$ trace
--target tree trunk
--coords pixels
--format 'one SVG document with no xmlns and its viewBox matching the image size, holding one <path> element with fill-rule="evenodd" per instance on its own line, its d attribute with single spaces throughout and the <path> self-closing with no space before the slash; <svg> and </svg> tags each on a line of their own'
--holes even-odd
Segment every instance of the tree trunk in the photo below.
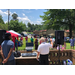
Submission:
<svg viewBox="0 0 75 75">
<path fill-rule="evenodd" d="M 69 35 L 71 39 L 72 36 L 72 25 L 70 23 L 69 28 Z"/>
</svg>

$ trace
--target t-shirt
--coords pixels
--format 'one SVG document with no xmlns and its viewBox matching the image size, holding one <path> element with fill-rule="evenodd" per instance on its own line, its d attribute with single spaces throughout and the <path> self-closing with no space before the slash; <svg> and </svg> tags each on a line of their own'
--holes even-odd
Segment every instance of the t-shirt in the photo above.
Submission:
<svg viewBox="0 0 75 75">
<path fill-rule="evenodd" d="M 21 37 L 21 40 L 23 40 L 23 37 Z"/>
<path fill-rule="evenodd" d="M 16 38 L 15 42 L 15 46 L 19 45 L 18 44 L 18 40 Z"/>
<path fill-rule="evenodd" d="M 74 39 L 70 39 L 70 45 L 74 45 Z"/>
<path fill-rule="evenodd" d="M 66 37 L 64 37 L 64 41 L 66 42 Z"/>
<path fill-rule="evenodd" d="M 33 42 L 33 38 L 31 38 L 31 42 Z"/>
<path fill-rule="evenodd" d="M 27 42 L 28 38 L 28 37 L 25 38 Z"/>
<path fill-rule="evenodd" d="M 51 48 L 53 46 L 49 43 L 44 42 L 40 44 L 37 51 L 41 53 L 39 54 L 46 55 L 44 54 L 49 54 L 49 48 Z"/>
<path fill-rule="evenodd" d="M 3 41 L 1 45 L 3 53 L 5 58 L 7 58 L 8 54 L 10 50 L 10 48 L 13 48 L 14 47 L 14 43 L 10 40 L 6 40 L 4 41 Z M 14 59 L 14 56 L 13 51 L 11 55 L 8 60 L 9 61 L 10 61 Z"/>
<path fill-rule="evenodd" d="M 55 41 L 54 37 L 52 40 L 53 44 Z"/>
</svg>

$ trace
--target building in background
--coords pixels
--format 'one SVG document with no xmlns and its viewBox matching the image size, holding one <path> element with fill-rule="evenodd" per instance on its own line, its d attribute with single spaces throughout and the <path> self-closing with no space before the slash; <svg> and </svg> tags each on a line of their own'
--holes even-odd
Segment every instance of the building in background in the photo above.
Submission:
<svg viewBox="0 0 75 75">
<path fill-rule="evenodd" d="M 33 34 L 39 35 L 39 31 L 35 30 L 34 32 L 33 30 Z"/>
<path fill-rule="evenodd" d="M 51 29 L 47 30 L 43 30 L 37 31 L 38 30 L 33 31 L 33 34 L 36 34 L 40 36 L 55 36 L 55 30 Z M 64 35 L 65 37 L 69 37 L 69 30 L 64 30 Z M 72 30 L 72 36 L 75 37 L 75 34 Z"/>
<path fill-rule="evenodd" d="M 69 30 L 65 30 L 64 32 L 64 36 L 67 37 L 69 37 L 69 33 L 70 31 Z M 72 36 L 75 37 L 75 34 L 72 30 Z"/>
</svg>

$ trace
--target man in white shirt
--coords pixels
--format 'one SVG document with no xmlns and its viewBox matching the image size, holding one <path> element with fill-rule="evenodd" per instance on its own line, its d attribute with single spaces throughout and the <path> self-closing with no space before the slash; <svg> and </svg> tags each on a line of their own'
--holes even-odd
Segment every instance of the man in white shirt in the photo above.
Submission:
<svg viewBox="0 0 75 75">
<path fill-rule="evenodd" d="M 48 65 L 49 64 L 48 60 L 49 48 L 53 47 L 52 39 L 51 41 L 50 39 L 51 43 L 50 45 L 50 43 L 46 43 L 45 40 L 45 38 L 43 36 L 41 39 L 41 43 L 38 48 L 37 53 L 37 61 L 39 57 L 40 54 L 40 64 L 43 65 Z"/>
</svg>

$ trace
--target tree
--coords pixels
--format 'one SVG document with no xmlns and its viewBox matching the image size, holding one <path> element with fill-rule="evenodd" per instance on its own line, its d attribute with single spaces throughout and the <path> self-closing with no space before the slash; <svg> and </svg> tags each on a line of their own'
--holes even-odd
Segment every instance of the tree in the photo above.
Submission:
<svg viewBox="0 0 75 75">
<path fill-rule="evenodd" d="M 9 23 L 9 30 L 13 30 L 20 33 L 23 31 L 25 31 L 26 27 L 25 23 L 24 25 L 23 22 L 19 22 L 18 20 L 13 20 L 15 21 L 11 20 Z"/>
<path fill-rule="evenodd" d="M 2 15 L 0 15 L 0 29 L 7 30 L 8 30 L 8 25 L 4 23 L 3 18 L 2 20 Z"/>
<path fill-rule="evenodd" d="M 5 24 L 0 23 L 0 29 L 7 30 L 8 30 L 8 26 L 9 25 Z"/>
<path fill-rule="evenodd" d="M 28 28 L 28 31 L 31 32 L 33 27 L 32 27 L 31 23 L 28 22 L 27 24 Z"/>
<path fill-rule="evenodd" d="M 19 22 L 19 27 L 20 27 L 19 31 L 21 34 L 21 32 L 26 30 L 27 28 L 26 29 L 26 24 L 22 23 L 24 22 Z"/>
<path fill-rule="evenodd" d="M 0 23 L 4 24 L 4 22 L 2 18 L 2 15 L 0 15 Z"/>
<path fill-rule="evenodd" d="M 13 20 L 18 20 L 17 17 L 19 16 L 15 13 L 13 13 L 12 16 Z"/>
<path fill-rule="evenodd" d="M 26 24 L 22 23 L 24 22 L 19 22 L 17 18 L 19 16 L 15 13 L 13 13 L 12 16 L 13 19 L 10 21 L 9 25 L 9 29 L 12 30 L 16 31 L 17 32 L 21 33 L 21 32 L 26 30 Z"/>
<path fill-rule="evenodd" d="M 36 30 L 35 29 L 34 24 L 32 24 L 32 31 Z"/>
<path fill-rule="evenodd" d="M 43 16 L 39 16 L 44 20 L 43 24 L 46 25 L 47 30 L 48 29 L 52 28 L 53 29 L 60 30 L 61 28 L 64 29 L 69 29 L 70 33 L 70 38 L 72 35 L 72 30 L 74 30 L 75 24 L 75 20 L 74 22 L 75 18 L 75 9 L 47 9 L 47 11 L 43 13 L 45 14 Z"/>
</svg>

